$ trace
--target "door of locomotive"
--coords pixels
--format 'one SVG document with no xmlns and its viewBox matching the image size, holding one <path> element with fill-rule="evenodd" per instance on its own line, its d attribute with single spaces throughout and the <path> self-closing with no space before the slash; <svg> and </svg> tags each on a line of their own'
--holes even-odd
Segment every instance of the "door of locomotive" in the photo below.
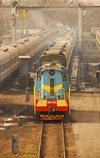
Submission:
<svg viewBox="0 0 100 158">
<path fill-rule="evenodd" d="M 54 79 L 52 77 L 50 80 L 50 95 L 54 95 Z"/>
</svg>

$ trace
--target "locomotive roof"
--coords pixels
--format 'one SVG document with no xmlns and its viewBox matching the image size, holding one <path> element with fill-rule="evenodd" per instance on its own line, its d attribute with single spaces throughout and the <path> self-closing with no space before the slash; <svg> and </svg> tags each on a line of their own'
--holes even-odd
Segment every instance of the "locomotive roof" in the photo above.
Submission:
<svg viewBox="0 0 100 158">
<path fill-rule="evenodd" d="M 57 41 L 56 42 L 55 44 L 64 44 L 68 41 L 65 39 Z"/>
<path fill-rule="evenodd" d="M 50 54 L 54 55 L 55 54 L 64 55 L 63 51 L 58 50 L 54 49 L 55 50 L 50 50 L 46 51 L 41 55 L 43 56 L 50 55 Z"/>
<path fill-rule="evenodd" d="M 55 44 L 55 45 L 49 48 L 50 49 L 56 48 L 60 49 L 61 48 L 65 48 L 67 44 L 68 43 L 62 43 L 64 44 L 58 43 Z"/>
<path fill-rule="evenodd" d="M 51 70 L 52 69 L 60 71 L 62 71 L 61 67 L 62 68 L 63 67 L 59 64 L 53 63 L 47 63 L 43 65 L 42 68 L 42 72 L 46 70 Z"/>
<path fill-rule="evenodd" d="M 38 68 L 37 72 L 41 67 L 42 69 L 42 73 L 44 71 L 53 69 L 58 71 L 62 71 L 62 68 L 67 69 L 65 67 L 61 65 L 54 62 L 50 62 L 48 63 L 44 63 L 44 65 L 43 65 L 39 68 Z"/>
</svg>

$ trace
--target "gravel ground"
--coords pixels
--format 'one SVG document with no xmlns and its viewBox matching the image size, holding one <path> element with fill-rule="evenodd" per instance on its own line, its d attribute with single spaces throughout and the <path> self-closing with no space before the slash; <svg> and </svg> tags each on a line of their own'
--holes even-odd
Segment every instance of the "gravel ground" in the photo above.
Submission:
<svg viewBox="0 0 100 158">
<path fill-rule="evenodd" d="M 38 152 L 39 137 L 40 133 L 40 126 L 38 122 L 38 124 L 33 122 L 29 122 L 27 123 L 21 127 L 16 126 L 12 127 L 10 127 L 7 131 L 7 129 L 3 131 L 0 131 L 0 144 L 3 144 L 1 145 L 0 146 L 0 158 L 37 158 Z M 19 136 L 19 154 L 12 154 L 12 134 L 18 134 Z"/>
</svg>

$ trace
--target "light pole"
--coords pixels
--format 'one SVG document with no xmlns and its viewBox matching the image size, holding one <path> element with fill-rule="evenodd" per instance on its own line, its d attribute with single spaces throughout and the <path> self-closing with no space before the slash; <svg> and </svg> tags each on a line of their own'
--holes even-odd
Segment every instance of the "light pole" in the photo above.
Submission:
<svg viewBox="0 0 100 158">
<path fill-rule="evenodd" d="M 18 2 L 16 1 L 15 0 L 12 4 L 11 10 L 12 18 L 12 42 L 16 40 L 16 6 Z"/>
<path fill-rule="evenodd" d="M 82 37 L 82 7 L 79 6 L 78 9 L 78 24 L 79 38 L 79 49 L 81 49 L 81 45 Z"/>
</svg>

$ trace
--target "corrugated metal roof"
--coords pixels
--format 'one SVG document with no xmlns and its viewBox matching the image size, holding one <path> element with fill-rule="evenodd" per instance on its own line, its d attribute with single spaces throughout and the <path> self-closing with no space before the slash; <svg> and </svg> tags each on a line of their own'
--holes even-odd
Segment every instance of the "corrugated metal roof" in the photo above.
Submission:
<svg viewBox="0 0 100 158">
<path fill-rule="evenodd" d="M 59 64 L 55 63 L 51 62 L 53 63 L 48 63 L 43 65 L 42 68 L 42 72 L 46 70 L 51 70 L 52 69 L 60 71 L 62 71 L 62 66 Z"/>
<path fill-rule="evenodd" d="M 45 51 L 42 56 L 53 54 L 51 55 L 56 54 L 64 55 L 62 51 L 56 50 L 47 50 L 49 51 Z"/>
</svg>

